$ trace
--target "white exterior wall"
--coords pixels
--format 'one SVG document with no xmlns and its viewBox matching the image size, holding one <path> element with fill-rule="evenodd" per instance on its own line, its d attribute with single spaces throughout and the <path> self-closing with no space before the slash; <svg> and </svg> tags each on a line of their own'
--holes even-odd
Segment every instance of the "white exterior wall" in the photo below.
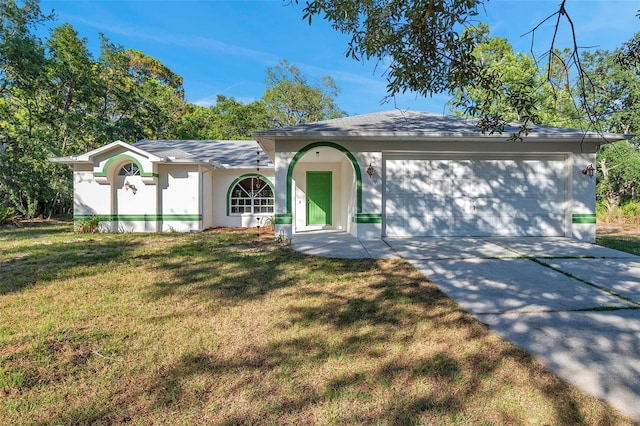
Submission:
<svg viewBox="0 0 640 426">
<path fill-rule="evenodd" d="M 383 207 L 383 168 L 382 153 L 378 151 L 366 152 L 355 153 L 362 175 L 362 213 L 367 214 L 379 214 L 379 221 L 374 220 L 373 223 L 361 219 L 361 223 L 357 223 L 357 228 L 356 237 L 363 239 L 376 239 L 381 238 L 382 234 L 382 223 L 381 223 Z M 369 165 L 373 167 L 373 173 L 370 177 L 367 172 Z"/>
<path fill-rule="evenodd" d="M 273 217 L 274 213 L 256 214 L 234 214 L 230 212 L 228 194 L 231 187 L 238 178 L 247 175 L 252 176 L 259 175 L 267 179 L 275 186 L 275 171 L 272 169 L 261 169 L 258 171 L 255 169 L 234 169 L 232 170 L 216 170 L 210 173 L 213 181 L 211 203 L 204 208 L 211 208 L 213 218 L 212 227 L 255 227 L 259 225 L 264 226 L 269 218 Z M 278 197 L 277 191 L 273 187 L 276 197 Z"/>
<path fill-rule="evenodd" d="M 572 142 L 527 140 L 520 142 L 509 142 L 505 141 L 476 141 L 472 142 L 454 141 L 402 141 L 392 144 L 386 141 L 356 142 L 341 141 L 336 143 L 351 153 L 356 160 L 362 174 L 362 214 L 358 217 L 354 203 L 345 194 L 355 182 L 354 177 L 344 163 L 340 163 L 340 186 L 333 191 L 339 190 L 340 194 L 333 194 L 340 197 L 340 207 L 347 216 L 347 220 L 339 223 L 340 228 L 360 238 L 381 238 L 383 225 L 375 220 L 376 216 L 382 217 L 385 193 L 383 188 L 384 174 L 382 155 L 386 154 L 427 155 L 431 154 L 473 158 L 479 156 L 500 158 L 504 156 L 511 158 L 545 156 L 552 155 L 566 158 L 566 180 L 562 191 L 566 193 L 565 208 L 566 221 L 562 226 L 565 236 L 585 241 L 595 241 L 595 223 L 590 223 L 595 217 L 595 178 L 586 177 L 581 171 L 589 164 L 595 165 L 596 142 L 585 141 L 580 144 Z M 301 156 L 295 166 L 292 187 L 292 224 L 287 223 L 286 196 L 287 174 L 290 163 L 297 153 L 310 147 L 323 146 L 323 142 L 286 141 L 276 144 L 276 186 L 281 189 L 276 198 L 276 213 L 283 215 L 277 219 L 276 233 L 283 232 L 286 238 L 305 228 L 306 213 L 304 209 L 305 186 L 304 182 L 306 170 L 322 170 L 317 163 L 305 163 Z M 370 179 L 366 172 L 370 162 L 375 172 Z M 335 170 L 326 165 L 322 165 L 325 170 Z"/>
<path fill-rule="evenodd" d="M 159 231 L 170 231 L 184 232 L 201 230 L 202 212 L 200 208 L 201 176 L 198 165 L 163 164 L 159 168 L 159 183 L 160 189 L 159 202 L 161 218 L 159 222 Z"/>
<path fill-rule="evenodd" d="M 295 186 L 295 178 L 291 184 L 291 187 L 287 188 L 287 174 L 289 165 L 295 154 L 295 151 L 277 152 L 275 160 L 275 186 L 278 189 L 275 194 L 275 229 L 276 237 L 281 236 L 289 240 L 293 234 L 293 225 L 291 222 L 291 217 L 287 215 L 287 189 L 293 194 Z"/>
<path fill-rule="evenodd" d="M 567 224 L 569 231 L 567 236 L 582 241 L 595 242 L 596 234 L 596 179 L 595 170 L 592 177 L 582 173 L 587 166 L 592 165 L 595 169 L 596 165 L 596 153 L 575 153 L 571 157 L 568 163 L 569 186 L 568 190 L 571 195 L 571 198 L 567 216 Z"/>
<path fill-rule="evenodd" d="M 79 215 L 111 215 L 111 185 L 99 185 L 94 178 L 93 173 L 93 167 L 89 165 L 76 164 L 74 167 L 73 179 L 74 195 L 74 214 Z"/>
</svg>

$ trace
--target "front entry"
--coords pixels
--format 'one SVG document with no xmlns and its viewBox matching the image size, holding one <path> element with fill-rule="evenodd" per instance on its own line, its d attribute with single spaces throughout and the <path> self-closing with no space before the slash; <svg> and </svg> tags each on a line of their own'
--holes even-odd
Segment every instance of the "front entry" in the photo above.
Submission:
<svg viewBox="0 0 640 426">
<path fill-rule="evenodd" d="M 332 172 L 309 171 L 306 173 L 307 201 L 306 225 L 332 225 Z"/>
</svg>

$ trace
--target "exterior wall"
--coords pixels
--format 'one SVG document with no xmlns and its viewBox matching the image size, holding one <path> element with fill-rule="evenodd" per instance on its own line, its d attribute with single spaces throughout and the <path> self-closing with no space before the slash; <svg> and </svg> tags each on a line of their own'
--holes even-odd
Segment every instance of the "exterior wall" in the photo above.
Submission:
<svg viewBox="0 0 640 426">
<path fill-rule="evenodd" d="M 304 203 L 305 195 L 304 175 L 307 170 L 320 170 L 321 163 L 306 162 L 303 156 L 314 148 L 321 147 L 333 148 L 341 153 L 340 160 L 334 161 L 335 169 L 340 171 L 338 183 L 334 177 L 334 203 L 339 202 L 341 222 L 334 224 L 347 231 L 360 238 L 381 238 L 381 224 L 380 195 L 364 197 L 365 192 L 380 194 L 379 187 L 380 183 L 363 177 L 368 164 L 381 156 L 380 152 L 359 153 L 354 149 L 362 144 L 351 143 L 321 142 L 279 142 L 276 147 L 276 187 L 281 189 L 276 198 L 276 233 L 288 239 L 296 232 L 314 229 L 302 225 L 306 219 L 306 211 L 300 210 L 299 202 Z M 377 210 L 365 210 L 364 205 Z M 328 163 L 323 166 L 327 169 Z"/>
<path fill-rule="evenodd" d="M 382 234 L 383 191 L 383 185 L 382 152 L 361 152 L 355 154 L 358 159 L 362 169 L 362 213 L 369 214 L 366 216 L 362 216 L 357 226 L 356 237 L 363 239 L 376 239 L 381 238 Z M 373 171 L 371 176 L 366 172 L 370 164 Z"/>
<path fill-rule="evenodd" d="M 155 232 L 157 228 L 157 185 L 144 185 L 141 176 L 118 176 L 116 175 L 111 186 L 114 193 L 112 208 L 111 232 Z"/>
<path fill-rule="evenodd" d="M 209 204 L 205 205 L 205 209 L 210 209 L 213 215 L 211 227 L 255 227 L 259 225 L 264 226 L 267 221 L 273 217 L 273 213 L 265 214 L 234 214 L 230 212 L 229 205 L 229 192 L 232 185 L 235 185 L 236 181 L 243 176 L 251 176 L 258 175 L 264 177 L 273 184 L 275 180 L 275 173 L 273 169 L 261 169 L 258 171 L 255 169 L 236 169 L 232 170 L 215 170 L 210 172 L 211 178 L 213 183 L 211 189 L 212 196 Z M 276 198 L 278 195 L 273 187 Z"/>
<path fill-rule="evenodd" d="M 569 182 L 569 191 L 571 198 L 567 211 L 568 236 L 577 240 L 589 242 L 595 242 L 596 234 L 596 182 L 595 171 L 592 177 L 581 172 L 589 165 L 596 167 L 596 153 L 576 153 L 571 156 L 568 166 Z"/>
<path fill-rule="evenodd" d="M 74 195 L 74 214 L 84 216 L 107 215 L 111 214 L 111 189 L 109 185 L 101 185 L 94 179 L 93 172 L 93 167 L 89 165 L 76 164 L 74 167 L 73 179 Z"/>
<path fill-rule="evenodd" d="M 304 186 L 299 182 L 308 166 L 299 159 L 305 151 L 317 146 L 338 146 L 349 153 L 354 160 L 354 167 L 359 167 L 361 188 L 361 204 L 358 210 L 357 199 L 355 209 L 348 199 L 342 198 L 341 209 L 353 218 L 341 224 L 344 229 L 360 238 L 380 238 L 382 234 L 383 186 L 382 154 L 403 152 L 417 154 L 426 152 L 439 154 L 450 153 L 473 156 L 480 154 L 512 155 L 516 157 L 520 154 L 560 154 L 567 157 L 567 189 L 565 235 L 582 241 L 595 241 L 595 178 L 588 178 L 580 172 L 589 164 L 595 164 L 596 142 L 586 141 L 580 143 L 561 141 L 538 141 L 531 139 L 520 142 L 509 142 L 505 141 L 476 141 L 472 142 L 458 141 L 399 141 L 393 145 L 386 141 L 357 142 L 343 141 L 312 142 L 306 141 L 279 141 L 276 145 L 276 186 L 282 190 L 276 195 L 276 232 L 288 238 L 300 229 L 300 215 L 304 221 L 304 211 L 297 208 L 297 203 L 304 194 Z M 352 181 L 345 167 L 340 166 L 341 183 L 337 190 L 344 195 Z M 371 178 L 365 173 L 370 162 L 374 170 Z M 293 178 L 287 176 L 293 163 Z M 400 149 L 392 150 L 390 146 Z"/>
<path fill-rule="evenodd" d="M 201 176 L 198 166 L 194 165 L 164 164 L 159 167 L 159 198 L 158 203 L 160 215 L 158 219 L 158 230 L 184 232 L 202 230 L 202 213 L 200 208 Z"/>
</svg>

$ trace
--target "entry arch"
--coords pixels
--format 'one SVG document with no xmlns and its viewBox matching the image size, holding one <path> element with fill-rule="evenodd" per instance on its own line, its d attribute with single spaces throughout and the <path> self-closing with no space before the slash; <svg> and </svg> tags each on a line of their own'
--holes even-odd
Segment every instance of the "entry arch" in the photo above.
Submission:
<svg viewBox="0 0 640 426">
<path fill-rule="evenodd" d="M 288 166 L 286 180 L 286 217 L 291 220 L 293 212 L 293 197 L 292 193 L 294 169 L 299 160 L 310 151 L 316 148 L 323 147 L 327 147 L 335 149 L 341 152 L 351 162 L 354 172 L 356 180 L 356 212 L 358 215 L 362 213 L 362 173 L 358 162 L 353 154 L 346 148 L 336 143 L 332 142 L 319 141 L 307 145 L 299 150 L 294 156 Z"/>
</svg>

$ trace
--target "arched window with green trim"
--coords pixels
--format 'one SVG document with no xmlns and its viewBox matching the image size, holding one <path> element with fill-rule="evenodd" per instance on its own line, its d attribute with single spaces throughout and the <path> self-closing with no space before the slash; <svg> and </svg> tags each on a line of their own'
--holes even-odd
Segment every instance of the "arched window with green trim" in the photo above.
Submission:
<svg viewBox="0 0 640 426">
<path fill-rule="evenodd" d="M 119 170 L 118 175 L 121 176 L 139 176 L 140 172 L 139 168 L 135 163 L 131 162 L 123 165 Z"/>
<path fill-rule="evenodd" d="M 261 214 L 272 214 L 274 211 L 274 194 L 272 188 L 265 180 L 258 176 L 254 176 L 244 178 L 237 182 L 230 191 L 229 207 L 230 205 L 230 214 L 243 214 L 248 213 Z"/>
</svg>

